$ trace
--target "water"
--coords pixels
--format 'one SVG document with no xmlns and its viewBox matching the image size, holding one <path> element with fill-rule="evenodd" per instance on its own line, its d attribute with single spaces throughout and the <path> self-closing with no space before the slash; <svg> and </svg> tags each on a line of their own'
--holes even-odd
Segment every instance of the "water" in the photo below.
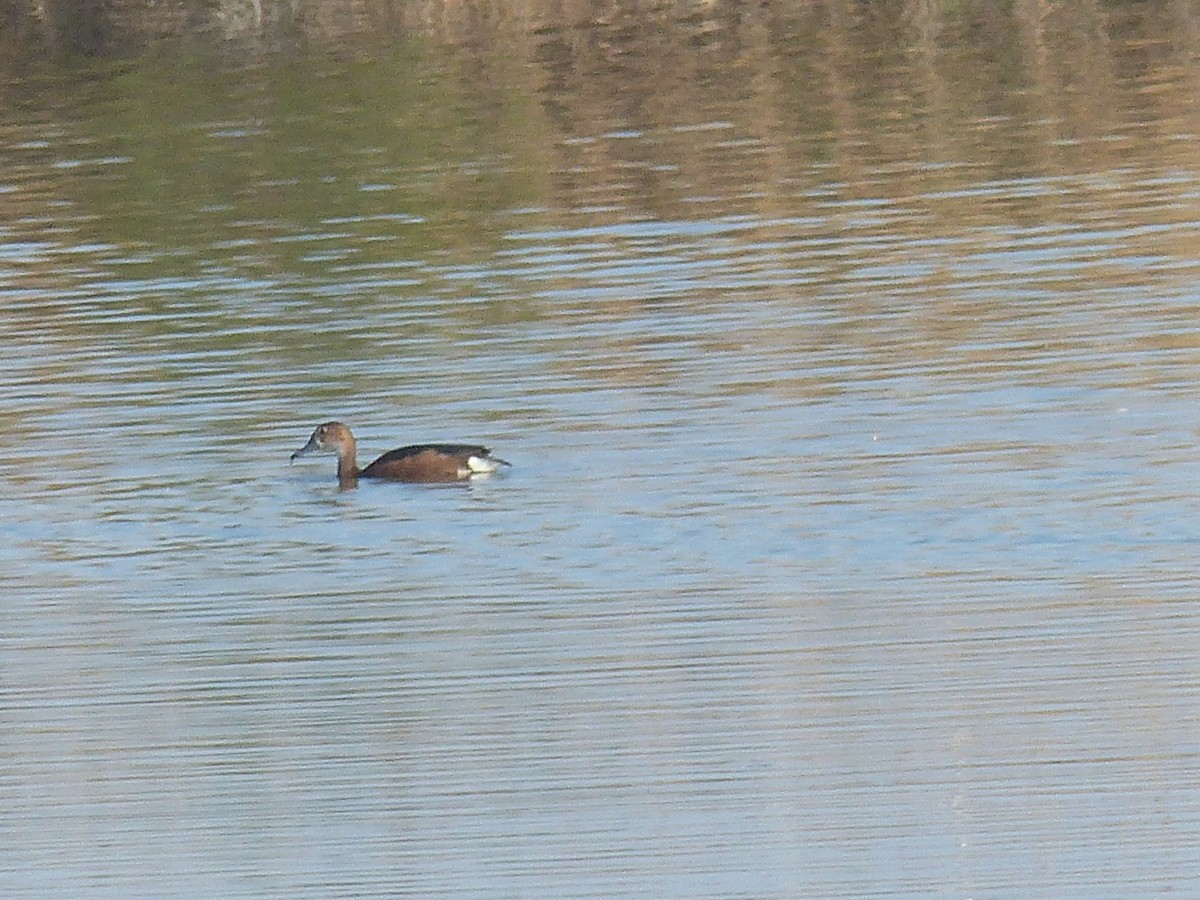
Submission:
<svg viewBox="0 0 1200 900">
<path fill-rule="evenodd" d="M 338 33 L 299 47 L 224 42 L 181 59 L 165 52 L 9 84 L 2 138 L 0 481 L 0 887 L 5 896 L 1092 897 L 1196 892 L 1200 821 L 1195 534 L 1200 215 L 1188 32 L 1116 4 L 1107 45 L 1051 16 L 1042 27 L 1064 70 L 988 53 L 950 22 L 932 47 L 912 24 L 869 19 L 767 29 L 685 17 L 640 34 L 625 23 L 475 23 L 494 43 L 407 25 L 404 37 Z M 457 486 L 337 485 L 332 458 L 287 462 L 319 421 L 350 422 L 364 458 L 415 440 L 482 440 L 514 465 L 504 476 Z M 1000 43 L 1027 41 L 1022 23 L 994 23 Z M 1110 75 L 1075 80 L 1087 62 Z"/>
</svg>

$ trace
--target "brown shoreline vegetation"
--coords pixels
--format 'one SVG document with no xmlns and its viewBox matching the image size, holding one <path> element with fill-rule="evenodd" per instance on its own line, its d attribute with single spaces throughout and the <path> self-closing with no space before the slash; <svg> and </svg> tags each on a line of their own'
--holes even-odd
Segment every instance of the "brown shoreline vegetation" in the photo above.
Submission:
<svg viewBox="0 0 1200 900">
<path fill-rule="evenodd" d="M 927 0 L 808 0 L 477 0 L 167 0 L 0 0 L 0 46 L 10 50 L 23 47 L 69 54 L 116 56 L 161 39 L 211 37 L 257 41 L 267 45 L 299 39 L 316 41 L 382 34 L 438 40 L 455 45 L 486 46 L 504 40 L 514 49 L 539 47 L 549 33 L 615 53 L 651 53 L 661 41 L 683 41 L 695 48 L 744 47 L 786 36 L 823 34 L 823 40 L 854 46 L 854 35 L 884 34 L 906 52 L 963 39 L 982 42 L 994 37 L 1017 42 L 1006 51 L 1023 54 L 1031 61 L 1060 43 L 1064 34 L 1098 47 L 1125 36 L 1153 45 L 1166 45 L 1194 53 L 1200 45 L 1200 10 L 1194 2 L 1076 2 L 1072 0 L 944 0 L 938 3 Z"/>
<path fill-rule="evenodd" d="M 572 116 L 571 109 L 552 109 L 560 99 L 603 125 L 595 111 L 603 108 L 615 123 L 679 107 L 698 92 L 711 91 L 741 108 L 740 119 L 769 115 L 763 130 L 819 108 L 828 121 L 804 121 L 807 133 L 847 134 L 862 100 L 888 95 L 897 120 L 928 114 L 930 130 L 959 113 L 1074 123 L 1066 136 L 1100 134 L 1119 109 L 1128 109 L 1130 90 L 1150 109 L 1166 100 L 1153 96 L 1164 83 L 1178 84 L 1180 97 L 1200 88 L 1200 3 L 1190 0 L 1109 3 L 1042 0 L 890 0 L 527 0 L 0 0 L 0 89 L 56 67 L 182 51 L 194 56 L 214 55 L 232 66 L 326 49 L 344 57 L 372 61 L 405 46 L 444 47 L 472 56 L 462 66 L 480 80 L 470 91 L 505 85 L 546 100 L 549 115 Z M 1181 107 L 1166 112 L 1167 120 L 1192 117 Z"/>
</svg>

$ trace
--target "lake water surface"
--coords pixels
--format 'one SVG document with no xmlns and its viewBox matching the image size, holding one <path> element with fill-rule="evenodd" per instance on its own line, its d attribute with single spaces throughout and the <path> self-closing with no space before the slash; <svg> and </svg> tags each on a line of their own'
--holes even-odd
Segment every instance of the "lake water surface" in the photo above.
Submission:
<svg viewBox="0 0 1200 900">
<path fill-rule="evenodd" d="M 827 20 L 717 17 L 479 22 L 322 32 L 298 43 L 233 32 L 188 54 L 147 49 L 84 67 L 44 61 L 0 90 L 0 424 L 0 892 L 6 897 L 1116 897 L 1200 894 L 1200 577 L 1197 573 L 1200 322 L 1200 28 L 1112 3 L 1106 19 L 930 23 L 851 11 Z M 354 427 L 362 457 L 423 440 L 481 440 L 514 465 L 503 476 L 450 487 L 373 483 L 339 491 L 332 457 L 287 461 L 319 422 L 337 418 Z"/>
</svg>

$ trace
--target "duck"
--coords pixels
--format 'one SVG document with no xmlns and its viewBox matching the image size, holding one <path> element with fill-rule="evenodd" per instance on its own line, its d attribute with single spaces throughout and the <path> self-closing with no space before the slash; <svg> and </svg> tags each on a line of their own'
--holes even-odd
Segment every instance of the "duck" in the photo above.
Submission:
<svg viewBox="0 0 1200 900">
<path fill-rule="evenodd" d="M 404 446 L 385 453 L 364 468 L 357 468 L 356 441 L 349 427 L 337 420 L 318 425 L 306 445 L 292 454 L 290 461 L 314 452 L 336 452 L 338 460 L 338 477 L 341 487 L 355 487 L 359 478 L 381 479 L 405 482 L 440 483 L 462 481 L 478 475 L 489 475 L 502 466 L 511 466 L 507 461 L 491 456 L 488 448 L 480 445 L 445 443 L 429 443 Z"/>
</svg>

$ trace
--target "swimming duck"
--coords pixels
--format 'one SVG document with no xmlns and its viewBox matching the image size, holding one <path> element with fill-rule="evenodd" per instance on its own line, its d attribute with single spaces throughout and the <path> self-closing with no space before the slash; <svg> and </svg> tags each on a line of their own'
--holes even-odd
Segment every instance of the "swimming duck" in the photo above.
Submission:
<svg viewBox="0 0 1200 900">
<path fill-rule="evenodd" d="M 354 486 L 359 478 L 372 478 L 411 482 L 451 482 L 494 472 L 498 467 L 511 465 L 506 461 L 491 457 L 488 448 L 477 445 L 433 443 L 404 446 L 385 453 L 365 468 L 359 470 L 356 460 L 356 442 L 348 426 L 336 421 L 323 424 L 315 429 L 306 445 L 291 455 L 291 460 L 316 451 L 334 451 L 338 458 L 338 476 L 341 487 Z"/>
</svg>

